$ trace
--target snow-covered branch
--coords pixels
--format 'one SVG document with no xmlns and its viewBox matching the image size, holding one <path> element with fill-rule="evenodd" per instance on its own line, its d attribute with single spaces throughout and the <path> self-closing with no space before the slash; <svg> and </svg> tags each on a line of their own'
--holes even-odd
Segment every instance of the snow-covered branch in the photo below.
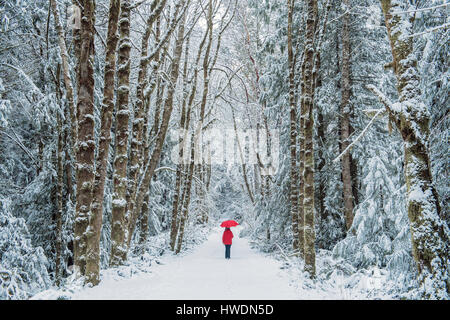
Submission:
<svg viewBox="0 0 450 320">
<path fill-rule="evenodd" d="M 417 9 L 404 11 L 395 11 L 391 13 L 393 14 L 403 14 L 414 13 L 428 11 L 433 10 L 439 8 L 445 7 L 449 5 L 449 3 L 446 3 L 442 4 L 426 8 Z"/>
<path fill-rule="evenodd" d="M 336 162 L 340 160 L 346 153 L 350 151 L 353 146 L 354 145 L 364 136 L 370 127 L 374 122 L 379 115 L 386 111 L 385 109 L 379 109 L 368 124 L 364 129 L 352 143 L 348 145 L 348 146 L 338 157 L 333 160 L 333 162 Z"/>
<path fill-rule="evenodd" d="M 393 110 L 392 108 L 393 104 L 380 90 L 373 85 L 367 85 L 366 88 L 375 94 L 379 99 L 381 103 L 385 106 L 388 111 L 392 112 Z"/>
<path fill-rule="evenodd" d="M 450 25 L 450 23 L 445 23 L 445 24 L 432 28 L 431 28 L 419 33 L 415 33 L 408 36 L 406 38 L 416 37 L 422 35 L 432 32 L 434 32 L 441 29 L 448 28 Z"/>
<path fill-rule="evenodd" d="M 371 85 L 367 87 L 369 88 L 368 89 L 375 93 L 379 98 L 381 102 L 385 105 L 386 109 L 381 109 L 377 110 L 372 118 L 368 124 L 364 129 L 356 138 L 352 143 L 348 145 L 346 149 L 337 157 L 332 162 L 336 162 L 340 160 L 346 153 L 350 151 L 353 146 L 354 145 L 364 136 L 370 127 L 374 122 L 377 118 L 377 117 L 383 113 L 392 105 L 387 97 L 386 97 L 375 87 Z"/>
</svg>

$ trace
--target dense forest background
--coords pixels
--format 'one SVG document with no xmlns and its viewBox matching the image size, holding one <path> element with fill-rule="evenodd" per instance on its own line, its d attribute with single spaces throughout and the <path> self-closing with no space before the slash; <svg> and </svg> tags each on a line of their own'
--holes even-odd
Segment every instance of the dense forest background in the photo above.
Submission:
<svg viewBox="0 0 450 320">
<path fill-rule="evenodd" d="M 29 0 L 0 0 L 0 299 L 24 299 L 51 287 L 64 287 L 77 280 L 95 286 L 101 279 L 101 270 L 133 263 L 133 258 L 147 258 L 171 251 L 177 254 L 196 241 L 192 231 L 202 225 L 207 229 L 222 218 L 236 219 L 246 228 L 242 231 L 263 251 L 288 260 L 287 266 L 307 273 L 311 286 L 345 276 L 350 287 L 356 274 L 379 272 L 385 276 L 384 289 L 398 298 L 448 299 L 449 289 L 449 108 L 448 36 L 449 6 L 445 0 Z M 208 134 L 231 142 L 232 158 L 212 153 Z"/>
</svg>

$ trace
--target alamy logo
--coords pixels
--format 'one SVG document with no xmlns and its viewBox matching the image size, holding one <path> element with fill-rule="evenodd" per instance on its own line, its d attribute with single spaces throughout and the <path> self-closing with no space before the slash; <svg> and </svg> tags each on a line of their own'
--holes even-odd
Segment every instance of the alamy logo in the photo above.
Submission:
<svg viewBox="0 0 450 320">
<path fill-rule="evenodd" d="M 181 164 L 188 165 L 191 161 L 191 150 L 194 149 L 194 164 L 227 165 L 258 165 L 262 175 L 274 175 L 278 171 L 279 159 L 279 130 L 271 129 L 267 131 L 263 130 L 244 129 L 224 128 L 215 128 L 206 130 L 198 130 L 193 133 L 182 129 L 177 129 L 170 132 L 171 141 L 178 143 L 172 148 L 170 155 L 172 161 L 176 164 Z M 182 156 L 180 156 L 180 150 L 182 150 Z"/>
<path fill-rule="evenodd" d="M 374 29 L 379 28 L 382 24 L 382 14 L 381 10 L 378 5 L 373 5 L 368 7 L 368 14 L 366 20 L 366 27 L 369 29 Z"/>
<path fill-rule="evenodd" d="M 366 278 L 365 279 L 365 285 L 368 290 L 380 290 L 382 287 L 383 286 L 382 281 L 382 276 L 379 269 L 378 268 L 374 268 L 370 273 L 370 275 Z"/>
<path fill-rule="evenodd" d="M 81 8 L 75 5 L 70 5 L 67 10 L 68 18 L 67 25 L 69 29 L 75 30 L 79 30 L 81 27 Z"/>
</svg>

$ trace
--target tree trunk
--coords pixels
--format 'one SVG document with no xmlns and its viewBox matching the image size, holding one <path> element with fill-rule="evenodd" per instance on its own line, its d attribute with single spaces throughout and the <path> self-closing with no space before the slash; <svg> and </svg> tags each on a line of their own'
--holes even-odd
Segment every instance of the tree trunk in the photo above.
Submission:
<svg viewBox="0 0 450 320">
<path fill-rule="evenodd" d="M 179 253 L 181 250 L 185 227 L 188 216 L 189 208 L 191 193 L 191 189 L 193 177 L 194 165 L 195 152 L 194 141 L 194 134 L 191 137 L 191 146 L 190 148 L 191 152 L 191 156 L 189 168 L 189 172 L 187 178 L 186 184 L 183 192 L 184 194 L 182 204 L 182 209 L 179 230 L 177 242 L 176 253 Z"/>
<path fill-rule="evenodd" d="M 145 143 L 143 161 L 141 168 L 149 161 L 149 151 L 152 137 L 154 136 L 159 128 L 159 118 L 161 102 L 161 96 L 163 91 L 160 77 L 157 77 L 157 71 L 164 59 L 160 59 L 160 53 L 158 52 L 155 56 L 156 63 L 153 64 L 152 81 L 150 91 L 145 98 L 145 116 L 147 119 L 144 123 L 144 139 Z M 148 236 L 149 220 L 149 208 L 148 204 L 149 200 L 149 190 L 146 191 L 144 198 L 142 208 L 139 216 L 140 224 L 140 229 L 139 242 L 142 251 L 144 248 L 144 244 L 147 240 Z M 149 133 L 148 123 L 149 123 L 148 119 L 150 110 L 150 98 L 156 86 L 156 107 L 153 125 Z M 161 18 L 160 16 L 156 19 L 155 36 L 155 43 L 159 43 L 160 39 L 161 28 L 160 27 Z"/>
<path fill-rule="evenodd" d="M 341 85 L 342 94 L 340 108 L 341 114 L 340 129 L 341 152 L 347 148 L 350 143 L 348 139 L 350 135 L 350 123 L 351 105 L 349 102 L 351 94 L 350 71 L 350 44 L 349 23 L 350 15 L 348 12 L 343 15 L 342 36 L 342 42 Z M 346 229 L 349 230 L 353 221 L 353 193 L 352 184 L 351 155 L 348 151 L 341 159 L 342 178 L 343 186 L 343 193 L 344 213 L 346 224 Z M 350 10 L 349 0 L 344 0 L 344 10 Z"/>
<path fill-rule="evenodd" d="M 62 117 L 58 112 L 57 117 L 57 128 L 58 138 L 56 154 L 57 164 L 56 163 L 57 171 L 56 198 L 56 205 L 57 209 L 56 218 L 56 228 L 55 251 L 55 284 L 59 287 L 61 279 L 61 264 L 62 242 L 62 221 L 64 197 L 63 193 L 64 189 L 64 166 L 63 162 L 64 156 L 64 140 L 65 138 Z M 61 97 L 62 95 L 60 87 L 60 82 L 61 66 L 58 62 L 55 80 L 56 90 L 56 95 L 59 103 L 61 106 Z"/>
<path fill-rule="evenodd" d="M 324 176 L 325 175 L 322 171 L 325 165 L 325 159 L 323 149 L 326 147 L 322 144 L 325 140 L 325 127 L 323 115 L 320 111 L 318 117 L 318 141 L 320 144 L 318 148 L 318 157 L 320 162 L 317 166 L 317 170 L 319 175 L 318 192 L 317 198 L 318 202 L 318 207 L 319 211 L 318 215 L 321 221 L 321 226 L 325 223 L 327 219 L 327 213 L 325 205 L 326 188 Z M 323 244 L 319 244 L 321 248 L 323 248 Z"/>
<path fill-rule="evenodd" d="M 209 83 L 210 69 L 209 64 L 213 33 L 213 7 L 212 0 L 209 0 L 208 4 L 207 23 L 207 28 L 208 40 L 203 60 L 203 86 L 202 97 L 200 107 L 200 120 L 199 131 L 197 132 L 198 138 L 201 143 L 196 143 L 194 147 L 198 148 L 196 154 L 199 160 L 197 167 L 197 170 L 202 178 L 202 182 L 204 182 L 203 177 L 204 170 L 205 172 L 203 142 L 203 128 L 205 124 L 205 113 L 209 88 Z M 205 204 L 205 189 L 204 184 L 201 184 L 197 194 L 198 196 L 200 211 L 199 223 L 206 223 L 208 217 L 208 213 Z"/>
<path fill-rule="evenodd" d="M 101 124 L 96 163 L 95 179 L 93 191 L 93 201 L 91 207 L 90 225 L 87 242 L 86 282 L 95 285 L 99 283 L 100 263 L 100 242 L 102 223 L 104 194 L 110 144 L 111 140 L 112 117 L 114 109 L 114 92 L 116 60 L 116 54 L 118 38 L 117 33 L 120 8 L 120 0 L 110 0 L 108 28 L 106 44 L 104 79 L 103 97 L 101 115 Z"/>
<path fill-rule="evenodd" d="M 155 55 L 152 71 L 150 83 L 150 90 L 144 95 L 145 111 L 144 111 L 146 120 L 144 122 L 144 152 L 141 167 L 143 169 L 144 165 L 148 163 L 150 155 L 151 140 L 156 134 L 159 129 L 159 122 L 162 97 L 164 90 L 161 79 L 157 74 L 157 72 L 162 64 L 164 63 L 164 59 L 160 59 L 160 50 Z M 140 231 L 139 242 L 141 246 L 141 249 L 144 249 L 143 244 L 147 241 L 149 222 L 149 208 L 148 204 L 149 200 L 149 190 L 146 191 L 144 198 L 142 208 L 140 215 L 138 213 L 138 218 L 140 221 Z M 156 106 L 153 125 L 149 131 L 149 123 L 148 119 L 150 111 L 151 96 L 156 87 L 156 101 L 155 106 Z M 160 43 L 161 25 L 161 15 L 156 19 L 155 36 L 155 43 Z M 166 47 L 162 50 L 165 51 Z"/>
<path fill-rule="evenodd" d="M 290 117 L 290 210 L 292 222 L 293 240 L 293 250 L 297 253 L 299 249 L 299 228 L 298 224 L 299 220 L 298 208 L 298 177 L 296 153 L 297 143 L 297 117 L 295 97 L 295 85 L 294 72 L 295 68 L 294 61 L 294 57 L 292 40 L 293 36 L 292 32 L 294 4 L 294 0 L 288 0 L 288 22 L 287 41 L 289 73 L 289 95 Z"/>
<path fill-rule="evenodd" d="M 170 118 L 172 113 L 174 96 L 179 74 L 179 66 L 182 53 L 184 38 L 184 26 L 187 13 L 183 12 L 183 16 L 181 19 L 175 44 L 174 57 L 172 63 L 170 76 L 171 77 L 165 102 L 160 129 L 156 138 L 155 148 L 154 149 L 147 165 L 145 169 L 145 173 L 142 179 L 142 182 L 136 194 L 135 206 L 133 214 L 133 220 L 130 224 L 130 228 L 129 232 L 132 234 L 134 230 L 138 216 L 141 211 L 145 194 L 149 188 L 154 173 L 161 156 L 163 146 L 168 128 Z M 184 6 L 185 2 L 183 0 L 178 3 L 174 13 L 175 17 L 181 6 Z"/>
<path fill-rule="evenodd" d="M 60 285 L 61 277 L 61 264 L 62 242 L 62 226 L 63 204 L 63 187 L 64 189 L 63 180 L 64 173 L 63 160 L 63 137 L 62 122 L 60 116 L 58 114 L 57 124 L 58 122 L 58 136 L 57 159 L 57 205 L 56 228 L 56 240 L 55 251 L 56 255 L 55 260 L 55 282 L 58 287 Z"/>
<path fill-rule="evenodd" d="M 319 216 L 322 221 L 326 221 L 325 194 L 325 189 L 324 174 L 322 171 L 325 165 L 324 149 L 325 133 L 325 129 L 326 127 L 324 122 L 323 113 L 316 106 L 316 100 L 313 101 L 314 106 L 318 111 L 318 118 L 317 135 L 319 147 L 318 148 L 318 155 L 319 163 L 317 164 L 317 171 L 319 172 L 318 183 L 318 189 L 317 196 L 319 212 Z M 328 15 L 331 8 L 331 0 L 328 0 L 325 7 L 325 12 L 322 26 L 319 32 L 318 39 L 315 48 L 314 66 L 313 77 L 314 92 L 322 86 L 322 79 L 320 71 L 321 65 L 321 48 L 324 35 L 326 31 L 328 20 Z"/>
<path fill-rule="evenodd" d="M 206 42 L 206 39 L 208 35 L 208 29 L 207 29 L 200 43 L 196 58 L 194 67 L 193 68 L 194 74 L 192 78 L 193 83 L 192 85 L 187 103 L 187 109 L 185 115 L 186 119 L 184 121 L 185 123 L 183 129 L 185 130 L 183 140 L 186 143 L 189 126 L 191 116 L 191 112 L 195 96 L 197 91 L 198 73 L 199 69 L 198 67 L 203 47 Z M 179 229 L 179 221 L 181 217 L 178 217 L 178 210 L 175 214 L 174 210 L 172 213 L 171 236 L 170 234 L 171 242 L 171 249 L 175 251 L 176 241 Z M 178 203 L 180 203 L 176 205 L 182 210 L 185 195 L 181 186 L 185 184 L 188 174 L 184 170 L 189 167 L 184 164 L 184 155 L 181 160 L 183 163 L 180 167 L 180 171 L 182 171 L 180 177 L 180 187 L 181 199 L 177 199 Z M 187 147 L 183 144 L 183 148 Z M 176 209 L 174 205 L 173 210 Z"/>
<path fill-rule="evenodd" d="M 126 245 L 128 218 L 126 214 L 127 171 L 128 130 L 129 116 L 129 98 L 130 54 L 131 46 L 130 37 L 130 15 L 131 5 L 129 0 L 122 0 L 119 24 L 120 33 L 118 59 L 118 78 L 117 101 L 116 124 L 116 142 L 115 140 L 116 156 L 114 162 L 114 174 L 113 178 L 114 188 L 112 204 L 111 243 L 111 250 L 110 265 L 115 266 L 122 265 L 126 259 L 127 251 Z"/>
<path fill-rule="evenodd" d="M 58 287 L 61 279 L 61 260 L 62 238 L 62 225 L 63 203 L 63 180 L 64 176 L 63 155 L 63 143 L 64 137 L 61 117 L 58 113 L 57 118 L 58 137 L 57 152 L 57 205 L 56 228 L 56 240 L 55 249 L 56 253 L 55 262 L 55 282 Z M 73 92 L 73 86 L 70 73 L 68 58 L 68 54 L 65 42 L 65 36 L 59 17 L 59 12 L 55 0 L 50 0 L 51 9 L 53 13 L 55 21 L 55 26 L 58 36 L 58 40 L 63 69 L 64 84 L 66 89 L 66 96 L 69 112 L 71 117 L 70 122 L 72 141 L 71 151 L 74 152 L 73 143 L 77 136 L 77 129 L 74 99 Z M 61 65 L 58 64 L 57 72 L 55 81 L 56 81 L 58 99 L 60 102 L 61 97 L 60 82 Z"/>
<path fill-rule="evenodd" d="M 448 263 L 449 259 L 449 232 L 448 227 L 440 217 L 440 208 L 437 194 L 433 186 L 428 148 L 430 115 L 428 109 L 421 100 L 420 83 L 417 67 L 417 61 L 413 49 L 413 42 L 411 24 L 405 17 L 394 12 L 406 11 L 404 7 L 398 0 L 380 0 L 390 41 L 394 69 L 397 79 L 397 88 L 399 95 L 399 102 L 392 106 L 385 104 L 391 117 L 399 130 L 404 141 L 405 155 L 405 178 L 406 182 L 408 215 L 410 223 L 413 256 L 417 266 L 424 296 L 430 298 L 447 299 L 450 287 Z"/>
<path fill-rule="evenodd" d="M 311 277 L 315 277 L 315 244 L 314 199 L 314 153 L 313 142 L 314 120 L 313 114 L 314 98 L 314 80 L 313 76 L 314 56 L 314 42 L 315 28 L 317 16 L 317 5 L 316 0 L 307 0 L 307 13 L 305 43 L 303 66 L 303 80 L 301 100 L 302 104 L 302 116 L 304 123 L 304 145 L 305 149 L 304 158 L 304 199 L 303 203 L 304 217 L 304 230 L 305 270 L 309 273 Z"/>
<path fill-rule="evenodd" d="M 165 6 L 166 0 L 162 0 L 160 4 L 158 0 L 154 0 L 151 5 L 151 13 L 147 20 L 145 32 L 142 38 L 141 47 L 141 57 L 138 75 L 138 83 L 136 93 L 136 101 L 132 131 L 128 181 L 127 204 L 127 214 L 130 224 L 137 220 L 133 217 L 138 178 L 141 167 L 143 163 L 143 153 L 144 145 L 143 141 L 144 133 L 144 123 L 148 122 L 148 113 L 145 113 L 144 96 L 144 90 L 148 83 L 147 71 L 150 60 L 144 58 L 148 55 L 148 43 L 154 23 L 158 18 Z M 127 247 L 130 243 L 133 234 L 129 231 L 127 241 Z M 128 230 L 134 229 L 134 227 L 127 226 Z"/>
<path fill-rule="evenodd" d="M 180 204 L 180 197 L 184 165 L 184 152 L 186 145 L 185 133 L 189 127 L 190 116 L 188 119 L 186 115 L 187 100 L 188 98 L 187 94 L 188 92 L 187 88 L 188 84 L 187 78 L 188 72 L 188 66 L 189 50 L 190 38 L 188 34 L 186 49 L 185 50 L 183 73 L 183 96 L 180 120 L 180 129 L 178 143 L 179 148 L 177 169 L 176 174 L 175 193 L 173 198 L 171 222 L 170 243 L 170 247 L 173 252 L 175 250 L 175 246 L 178 228 L 178 215 Z M 188 110 L 190 113 L 190 108 Z"/>
<path fill-rule="evenodd" d="M 50 0 L 50 2 L 55 21 L 55 26 L 58 36 L 58 41 L 62 63 L 63 71 L 63 75 L 64 83 L 66 91 L 66 97 L 69 108 L 70 118 L 71 138 L 72 144 L 71 148 L 74 155 L 75 154 L 74 143 L 77 138 L 77 133 L 76 110 L 74 100 L 73 85 L 70 73 L 70 68 L 68 58 L 68 53 L 67 48 L 65 42 L 65 37 L 63 28 L 61 24 L 59 16 L 59 12 L 55 0 Z"/>
<path fill-rule="evenodd" d="M 298 167 L 299 169 L 298 206 L 298 232 L 299 252 L 301 257 L 304 258 L 305 250 L 304 227 L 305 229 L 304 205 L 303 205 L 305 193 L 304 166 L 305 168 L 305 144 L 304 115 L 302 110 L 301 112 L 299 123 L 299 137 L 298 141 L 299 149 L 299 163 Z"/>
<path fill-rule="evenodd" d="M 76 213 L 74 225 L 74 264 L 76 271 L 83 275 L 85 274 L 86 254 L 86 232 L 88 225 L 90 208 L 92 200 L 92 190 L 94 179 L 94 153 L 95 149 L 94 128 L 94 75 L 93 70 L 95 50 L 94 43 L 95 5 L 93 0 L 84 0 L 82 3 L 82 9 L 80 37 L 80 53 L 78 71 L 78 93 L 77 110 L 78 132 L 78 139 L 76 149 L 76 181 L 77 185 L 76 202 Z"/>
<path fill-rule="evenodd" d="M 239 137 L 237 127 L 234 111 L 232 105 L 230 105 L 231 109 L 234 130 L 236 139 L 238 152 L 239 152 L 242 171 L 243 176 L 246 189 L 248 195 L 253 205 L 255 202 L 254 197 L 248 180 L 247 173 L 247 166 L 245 163 L 244 154 L 240 141 L 243 141 L 245 144 L 245 141 Z"/>
<path fill-rule="evenodd" d="M 73 45 L 74 55 L 76 59 L 76 69 L 78 73 L 81 61 L 80 56 L 81 58 L 81 28 L 75 28 L 72 28 Z M 72 5 L 76 7 L 80 8 L 81 12 L 82 14 L 82 7 L 81 9 L 79 4 L 83 4 L 85 0 L 72 0 Z M 79 90 L 79 81 L 77 81 L 77 89 L 76 91 L 78 94 Z M 75 145 L 76 143 L 76 136 L 74 139 L 74 143 Z M 81 18 L 79 22 L 80 26 L 81 26 Z M 76 110 L 75 112 L 75 116 L 77 114 Z M 75 21 L 75 23 L 79 23 L 78 22 Z M 74 149 L 76 146 L 74 145 Z"/>
</svg>

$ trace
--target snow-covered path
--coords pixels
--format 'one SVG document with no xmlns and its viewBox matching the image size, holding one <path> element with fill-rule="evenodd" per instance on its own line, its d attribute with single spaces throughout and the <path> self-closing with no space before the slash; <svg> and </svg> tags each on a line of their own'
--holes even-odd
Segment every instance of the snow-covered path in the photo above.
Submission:
<svg viewBox="0 0 450 320">
<path fill-rule="evenodd" d="M 272 300 L 281 299 L 299 299 L 299 295 L 289 283 L 289 279 L 279 267 L 280 263 L 251 249 L 246 238 L 239 238 L 239 227 L 233 229 L 234 236 L 230 260 L 224 259 L 224 247 L 221 240 L 223 229 L 219 227 L 213 231 L 205 242 L 192 252 L 183 256 L 167 255 L 161 260 L 164 264 L 151 266 L 152 273 L 139 274 L 128 279 L 118 279 L 106 278 L 96 287 L 84 289 L 74 294 L 72 299 L 168 299 L 203 299 L 207 300 L 216 299 L 268 299 Z"/>
</svg>

